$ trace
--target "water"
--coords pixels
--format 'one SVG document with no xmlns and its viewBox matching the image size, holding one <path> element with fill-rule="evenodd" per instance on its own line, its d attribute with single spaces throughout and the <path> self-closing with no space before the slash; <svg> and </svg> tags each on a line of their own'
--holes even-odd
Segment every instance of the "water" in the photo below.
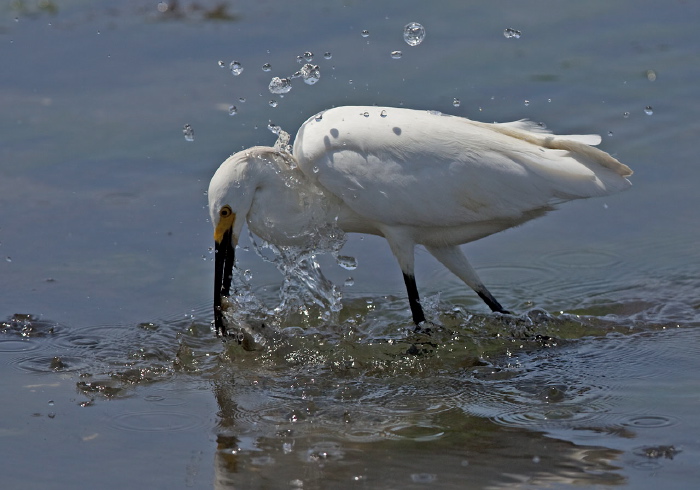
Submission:
<svg viewBox="0 0 700 490">
<path fill-rule="evenodd" d="M 697 402 L 699 273 L 696 154 L 698 75 L 695 3 L 586 2 L 585 8 L 558 3 L 486 5 L 363 1 L 316 11 L 314 5 L 204 2 L 98 4 L 79 2 L 18 4 L 0 8 L 0 54 L 3 60 L 0 165 L 0 255 L 0 312 L 0 365 L 4 398 L 0 436 L 11 451 L 0 463 L 0 480 L 5 488 L 72 488 L 94 480 L 102 487 L 234 488 L 455 488 L 550 487 L 695 488 L 700 480 Z M 303 279 L 282 280 L 272 249 L 258 249 L 245 235 L 237 251 L 241 344 L 214 340 L 211 330 L 212 247 L 205 192 L 214 169 L 231 153 L 256 144 L 273 145 L 278 136 L 266 130 L 270 120 L 292 132 L 306 118 L 343 103 L 400 106 L 460 115 L 488 122 L 528 118 L 561 133 L 609 133 L 600 146 L 636 170 L 631 191 L 602 199 L 571 203 L 541 219 L 464 247 L 492 293 L 518 317 L 491 316 L 477 297 L 421 250 L 417 255 L 417 279 L 428 318 L 440 326 L 429 336 L 412 333 L 402 277 L 383 239 L 350 235 L 342 249 L 291 262 Z M 334 55 L 313 58 L 325 76 L 312 87 L 295 80 L 295 90 L 275 95 L 279 105 L 272 108 L 265 90 L 273 73 L 284 79 L 297 69 L 296 56 L 307 51 Z M 431 31 L 418 48 L 407 48 L 399 63 L 386 55 L 399 47 L 403 26 L 417 19 Z M 272 65 L 275 71 L 245 70 L 233 78 L 217 61 L 236 59 L 246 66 Z M 525 36 L 504 40 L 504 10 Z M 180 132 L 188 123 L 197 137 L 189 144 Z M 234 100 L 239 100 L 237 117 L 227 116 Z M 320 295 L 304 297 L 310 283 Z"/>
</svg>

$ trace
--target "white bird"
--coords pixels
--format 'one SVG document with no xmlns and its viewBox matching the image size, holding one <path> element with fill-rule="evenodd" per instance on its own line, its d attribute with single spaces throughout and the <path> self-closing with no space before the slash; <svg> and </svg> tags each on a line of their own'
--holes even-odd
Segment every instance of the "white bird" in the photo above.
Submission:
<svg viewBox="0 0 700 490">
<path fill-rule="evenodd" d="M 350 106 L 330 109 L 306 120 L 296 135 L 292 154 L 267 147 L 256 147 L 236 153 L 222 163 L 211 180 L 208 192 L 210 216 L 215 230 L 215 323 L 217 335 L 225 335 L 221 298 L 229 294 L 235 247 L 245 222 L 254 234 L 273 244 L 312 247 L 319 234 L 331 224 L 345 231 L 378 235 L 386 239 L 403 273 L 414 324 L 425 322 L 414 275 L 414 247 L 421 245 L 480 296 L 493 312 L 506 312 L 481 281 L 459 246 L 540 217 L 564 201 L 611 194 L 629 188 L 630 168 L 595 147 L 602 139 L 597 135 L 555 135 L 528 121 L 488 124 L 429 111 L 394 108 Z"/>
</svg>

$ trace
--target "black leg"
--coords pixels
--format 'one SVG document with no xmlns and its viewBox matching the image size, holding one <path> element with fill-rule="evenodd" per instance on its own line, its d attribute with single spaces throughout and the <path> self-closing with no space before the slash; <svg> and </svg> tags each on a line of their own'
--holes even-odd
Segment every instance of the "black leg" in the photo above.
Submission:
<svg viewBox="0 0 700 490">
<path fill-rule="evenodd" d="M 420 304 L 419 296 L 415 279 L 415 276 L 404 273 L 403 275 L 407 290 L 409 302 L 413 318 L 414 323 L 418 325 L 426 320 L 424 314 L 423 310 Z"/>
<path fill-rule="evenodd" d="M 485 287 L 482 291 L 476 291 L 479 296 L 489 307 L 493 312 L 508 313 L 493 296 Z"/>
</svg>

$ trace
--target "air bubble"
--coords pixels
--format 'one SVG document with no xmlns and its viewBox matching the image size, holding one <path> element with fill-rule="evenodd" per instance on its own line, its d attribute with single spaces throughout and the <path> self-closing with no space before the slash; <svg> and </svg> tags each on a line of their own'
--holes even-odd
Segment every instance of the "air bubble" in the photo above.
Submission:
<svg viewBox="0 0 700 490">
<path fill-rule="evenodd" d="M 415 22 L 411 22 L 404 27 L 403 37 L 405 42 L 410 46 L 417 46 L 424 40 L 425 36 L 425 28 L 419 23 Z"/>
<path fill-rule="evenodd" d="M 508 38 L 509 39 L 513 38 L 518 39 L 521 37 L 521 32 L 515 29 L 510 28 L 506 28 L 503 33 L 504 37 Z"/>
<path fill-rule="evenodd" d="M 232 61 L 229 66 L 231 73 L 235 76 L 237 76 L 241 74 L 243 70 L 243 68 L 240 62 L 236 61 Z"/>
<path fill-rule="evenodd" d="M 395 50 L 390 53 L 390 55 L 392 59 L 400 59 L 402 56 L 402 52 L 399 50 Z"/>
</svg>

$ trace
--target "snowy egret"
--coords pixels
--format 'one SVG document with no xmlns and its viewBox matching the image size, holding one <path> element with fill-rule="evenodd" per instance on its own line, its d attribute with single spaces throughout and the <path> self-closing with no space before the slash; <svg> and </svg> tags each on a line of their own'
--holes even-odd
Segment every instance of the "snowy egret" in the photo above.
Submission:
<svg viewBox="0 0 700 490">
<path fill-rule="evenodd" d="M 402 270 L 414 323 L 419 326 L 425 320 L 414 276 L 414 247 L 420 244 L 480 296 L 493 312 L 506 311 L 484 285 L 458 246 L 541 217 L 560 203 L 576 199 L 606 195 L 629 188 L 630 168 L 593 146 L 601 142 L 599 135 L 555 135 L 528 121 L 488 124 L 429 111 L 392 108 L 351 106 L 330 109 L 307 120 L 296 135 L 292 154 L 267 147 L 256 147 L 234 154 L 219 167 L 209 184 L 208 199 L 215 240 L 215 325 L 218 336 L 225 334 L 221 297 L 229 295 L 235 248 L 245 222 L 254 234 L 273 244 L 314 247 L 314 237 L 333 224 L 344 231 L 378 235 L 386 239 Z"/>
</svg>

